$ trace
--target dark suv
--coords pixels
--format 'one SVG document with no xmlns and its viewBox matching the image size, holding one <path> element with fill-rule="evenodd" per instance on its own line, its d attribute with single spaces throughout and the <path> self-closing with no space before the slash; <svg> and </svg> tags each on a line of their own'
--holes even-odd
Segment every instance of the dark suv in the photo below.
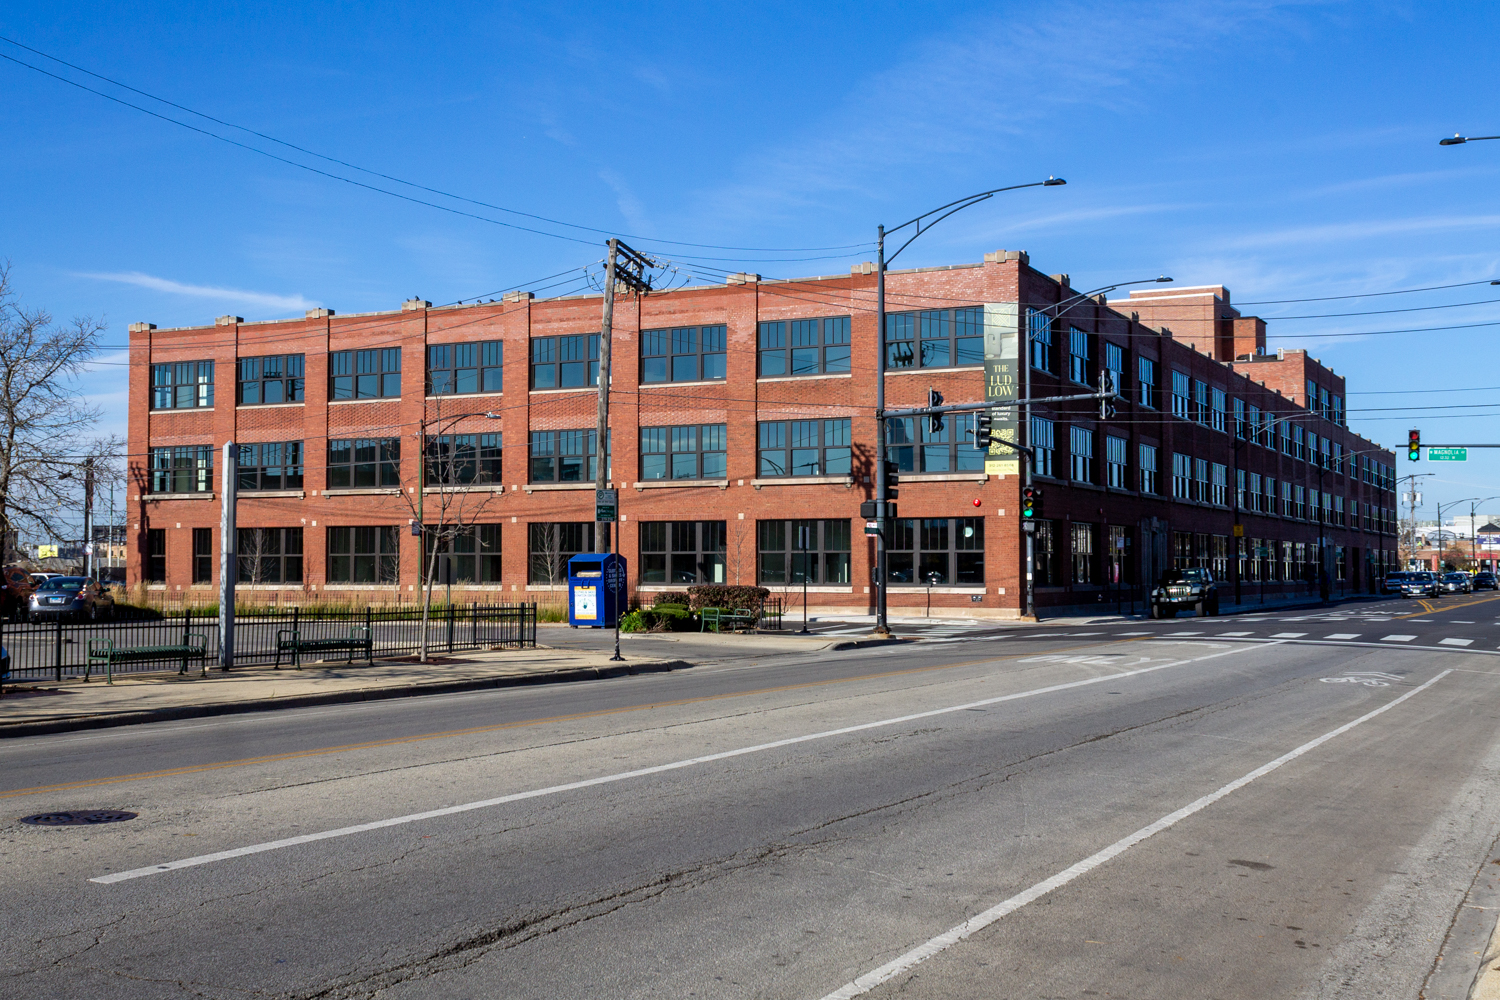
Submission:
<svg viewBox="0 0 1500 1000">
<path fill-rule="evenodd" d="M 1219 599 L 1215 581 L 1209 568 L 1194 567 L 1167 571 L 1150 594 L 1150 617 L 1154 619 L 1173 618 L 1180 609 L 1195 610 L 1199 616 L 1213 616 L 1219 614 Z"/>
<path fill-rule="evenodd" d="M 1495 590 L 1500 589 L 1500 582 L 1494 573 L 1488 571 L 1484 571 L 1477 574 L 1472 583 L 1473 590 Z"/>
</svg>

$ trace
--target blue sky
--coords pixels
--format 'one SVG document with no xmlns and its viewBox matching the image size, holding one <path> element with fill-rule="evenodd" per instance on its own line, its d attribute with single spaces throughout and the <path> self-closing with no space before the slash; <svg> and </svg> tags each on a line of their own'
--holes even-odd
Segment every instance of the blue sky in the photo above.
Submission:
<svg viewBox="0 0 1500 1000">
<path fill-rule="evenodd" d="M 771 253 L 694 249 L 658 241 L 778 248 L 842 246 L 872 240 L 873 230 L 974 191 L 1058 174 L 1068 186 L 1009 193 L 947 221 L 904 254 L 901 266 L 973 261 L 993 248 L 1027 249 L 1041 271 L 1069 273 L 1079 289 L 1166 272 L 1182 284 L 1225 283 L 1238 303 L 1368 293 L 1500 278 L 1500 141 L 1439 148 L 1442 134 L 1500 134 L 1498 67 L 1471 43 L 1497 35 L 1500 6 L 1385 3 L 990 3 L 539 5 L 85 5 L 15 2 L 0 10 L 0 35 L 171 101 L 354 164 L 495 205 L 644 239 L 631 241 L 690 265 L 788 276 L 842 272 L 868 250 Z M 446 200 L 453 207 L 586 240 L 549 238 L 389 198 L 217 142 L 18 66 L 0 61 L 0 117 L 8 147 L 0 162 L 0 247 L 28 304 L 106 318 L 115 345 L 133 320 L 188 326 L 227 312 L 255 319 L 291 316 L 317 304 L 345 312 L 392 308 L 413 294 L 441 303 L 497 292 L 598 260 L 602 236 Z M 1486 405 L 1500 405 L 1500 387 L 1485 358 L 1500 326 L 1434 331 L 1425 328 L 1500 321 L 1500 288 L 1482 284 L 1421 294 L 1245 307 L 1270 319 L 1271 346 L 1304 346 L 1349 379 L 1352 426 L 1393 447 L 1416 425 L 1428 441 L 1500 441 Z M 1430 502 L 1500 492 L 1500 457 L 1474 453 L 1466 465 L 1399 461 L 1400 472 L 1442 470 L 1423 490 Z M 87 389 L 123 426 L 125 368 L 101 364 Z M 1 42 L 0 52 L 163 112 L 170 110 Z M 219 127 L 222 134 L 372 183 L 381 182 Z M 1437 310 L 1276 321 L 1276 317 L 1451 305 Z M 1414 413 L 1394 406 L 1457 406 Z"/>
</svg>

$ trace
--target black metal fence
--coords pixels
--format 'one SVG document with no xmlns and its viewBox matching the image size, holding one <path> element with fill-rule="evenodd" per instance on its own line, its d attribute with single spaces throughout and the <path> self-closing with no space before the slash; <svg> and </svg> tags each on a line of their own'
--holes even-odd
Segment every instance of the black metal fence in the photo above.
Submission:
<svg viewBox="0 0 1500 1000">
<path fill-rule="evenodd" d="M 110 639 L 116 650 L 203 644 L 208 666 L 217 666 L 219 657 L 218 618 L 188 611 L 161 618 L 89 623 L 57 621 L 41 623 L 0 622 L 0 644 L 10 656 L 10 673 L 0 683 L 84 677 L 105 673 L 97 662 L 91 669 L 88 656 L 90 639 Z M 397 607 L 371 607 L 359 610 L 302 612 L 299 608 L 254 610 L 237 613 L 234 634 L 234 666 L 269 665 L 278 661 L 278 633 L 295 630 L 301 640 L 348 639 L 351 629 L 368 629 L 374 657 L 392 657 L 418 653 L 422 645 L 422 607 Z M 499 647 L 535 647 L 538 609 L 535 603 L 489 605 L 451 605 L 433 608 L 426 629 L 430 655 Z M 182 655 L 174 653 L 151 659 L 112 665 L 113 672 L 179 671 L 182 666 Z M 200 670 L 201 660 L 191 659 L 188 670 Z M 290 665 L 290 653 L 280 655 L 282 666 Z"/>
</svg>

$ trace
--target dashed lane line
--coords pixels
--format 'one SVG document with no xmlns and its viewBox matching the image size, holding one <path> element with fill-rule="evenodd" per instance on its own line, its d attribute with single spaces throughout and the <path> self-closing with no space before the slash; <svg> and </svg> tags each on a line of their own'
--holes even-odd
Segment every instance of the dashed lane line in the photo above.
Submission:
<svg viewBox="0 0 1500 1000">
<path fill-rule="evenodd" d="M 1440 645 L 1467 646 L 1472 644 L 1474 640 L 1470 639 L 1456 638 L 1445 638 L 1438 641 Z"/>
<path fill-rule="evenodd" d="M 1331 634 L 1325 637 L 1326 639 L 1335 640 L 1347 640 L 1359 638 L 1359 634 L 1341 633 L 1337 633 L 1335 634 Z"/>
<path fill-rule="evenodd" d="M 1414 635 L 1389 635 L 1384 637 L 1381 641 L 1388 642 L 1410 642 L 1418 637 Z"/>
<path fill-rule="evenodd" d="M 1271 638 L 1280 639 L 1295 639 L 1305 637 L 1308 633 L 1298 632 L 1285 632 L 1283 633 L 1277 633 L 1272 635 Z"/>
</svg>

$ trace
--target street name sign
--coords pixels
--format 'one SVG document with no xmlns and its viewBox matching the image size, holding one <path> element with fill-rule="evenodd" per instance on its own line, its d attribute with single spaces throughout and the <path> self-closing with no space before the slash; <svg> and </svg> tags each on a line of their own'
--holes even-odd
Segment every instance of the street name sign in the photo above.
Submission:
<svg viewBox="0 0 1500 1000">
<path fill-rule="evenodd" d="M 1457 447 L 1428 447 L 1427 452 L 1427 459 L 1434 461 L 1467 461 L 1467 448 Z"/>
</svg>

